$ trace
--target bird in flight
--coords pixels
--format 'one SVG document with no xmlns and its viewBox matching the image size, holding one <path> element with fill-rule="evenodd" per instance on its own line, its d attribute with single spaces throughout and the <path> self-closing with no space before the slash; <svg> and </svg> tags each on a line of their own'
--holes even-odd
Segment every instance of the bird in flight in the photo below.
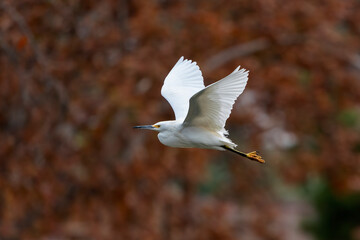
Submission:
<svg viewBox="0 0 360 240">
<path fill-rule="evenodd" d="M 265 163 L 264 159 L 255 151 L 248 153 L 241 152 L 235 149 L 237 145 L 228 138 L 228 133 L 225 129 L 225 124 L 230 114 L 235 101 L 245 88 L 248 78 L 248 71 L 238 67 L 230 74 L 224 78 L 206 87 L 204 85 L 203 77 L 199 67 L 196 62 L 181 57 L 166 77 L 163 85 L 161 91 L 162 96 L 169 102 L 174 111 L 176 120 L 163 121 L 150 125 L 137 126 L 133 128 L 153 130 L 159 132 L 158 137 L 161 143 L 167 146 L 179 148 L 200 148 L 231 151 L 244 157 L 261 163 Z"/>
</svg>

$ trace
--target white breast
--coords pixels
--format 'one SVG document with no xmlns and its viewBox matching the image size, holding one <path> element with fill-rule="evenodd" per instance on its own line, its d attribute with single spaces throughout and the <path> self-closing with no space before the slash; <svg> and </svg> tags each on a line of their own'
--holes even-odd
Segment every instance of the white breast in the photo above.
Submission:
<svg viewBox="0 0 360 240">
<path fill-rule="evenodd" d="M 158 138 L 161 143 L 167 146 L 179 148 L 190 148 L 194 146 L 189 145 L 189 142 L 185 140 L 181 134 L 177 133 L 171 133 L 167 131 L 166 132 L 162 132 L 158 134 Z"/>
<path fill-rule="evenodd" d="M 196 127 L 188 127 L 183 129 L 180 131 L 173 131 L 175 132 L 165 131 L 158 134 L 158 138 L 161 143 L 167 146 L 181 148 L 200 148 L 219 149 L 219 146 L 224 145 L 225 140 L 228 144 L 229 140 L 217 133 L 209 131 L 205 129 Z"/>
</svg>

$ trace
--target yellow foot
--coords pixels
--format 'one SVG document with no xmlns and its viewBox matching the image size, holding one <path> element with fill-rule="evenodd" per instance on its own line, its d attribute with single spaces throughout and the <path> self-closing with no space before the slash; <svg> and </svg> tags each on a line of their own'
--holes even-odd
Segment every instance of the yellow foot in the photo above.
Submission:
<svg viewBox="0 0 360 240">
<path fill-rule="evenodd" d="M 251 160 L 257 161 L 261 163 L 265 163 L 265 161 L 260 155 L 259 156 L 257 151 L 256 151 L 254 151 L 246 154 L 247 158 L 249 158 Z"/>
</svg>

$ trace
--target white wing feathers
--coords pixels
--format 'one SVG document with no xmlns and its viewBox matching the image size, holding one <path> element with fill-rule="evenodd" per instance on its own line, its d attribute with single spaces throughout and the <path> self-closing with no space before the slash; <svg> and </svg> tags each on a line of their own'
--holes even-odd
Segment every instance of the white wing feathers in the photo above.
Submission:
<svg viewBox="0 0 360 240">
<path fill-rule="evenodd" d="M 184 122 L 184 125 L 193 126 L 198 126 L 225 133 L 227 131 L 224 129 L 225 123 L 231 113 L 232 107 L 235 101 L 245 88 L 248 78 L 248 71 L 239 67 L 231 74 L 217 82 L 213 83 L 194 95 L 190 100 L 190 105 L 188 113 Z"/>
<path fill-rule="evenodd" d="M 163 85 L 161 91 L 162 96 L 169 102 L 175 114 L 176 120 L 184 120 L 188 112 L 189 106 L 189 99 L 196 93 L 205 88 L 201 71 L 196 63 L 186 59 L 184 61 L 184 57 L 181 57 L 166 77 Z"/>
</svg>

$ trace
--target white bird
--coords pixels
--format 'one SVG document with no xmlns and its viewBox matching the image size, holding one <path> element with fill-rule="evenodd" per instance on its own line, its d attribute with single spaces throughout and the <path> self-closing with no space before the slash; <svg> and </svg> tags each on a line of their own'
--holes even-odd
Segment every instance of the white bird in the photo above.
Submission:
<svg viewBox="0 0 360 240">
<path fill-rule="evenodd" d="M 166 77 L 160 93 L 171 105 L 175 114 L 176 120 L 158 122 L 152 125 L 137 126 L 133 128 L 156 130 L 155 131 L 159 132 L 158 137 L 161 143 L 167 146 L 181 148 L 201 148 L 221 150 L 228 150 L 247 158 L 262 163 L 266 162 L 256 152 L 244 153 L 235 149 L 236 145 L 227 137 L 228 133 L 224 126 L 230 114 L 235 101 L 245 88 L 248 78 L 248 71 L 237 67 L 231 74 L 220 80 L 206 87 L 204 85 L 202 74 L 196 62 L 181 57 Z"/>
</svg>

